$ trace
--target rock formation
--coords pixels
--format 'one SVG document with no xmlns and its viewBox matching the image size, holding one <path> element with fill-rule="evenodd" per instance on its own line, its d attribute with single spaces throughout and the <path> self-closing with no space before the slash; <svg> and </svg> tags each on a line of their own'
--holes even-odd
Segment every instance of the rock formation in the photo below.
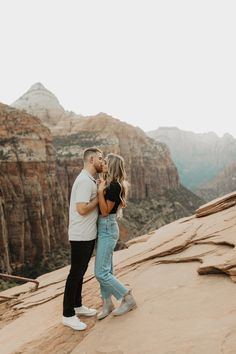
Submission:
<svg viewBox="0 0 236 354">
<path fill-rule="evenodd" d="M 76 114 L 72 112 L 65 111 L 54 94 L 48 90 L 40 83 L 36 83 L 30 87 L 28 91 L 22 95 L 22 96 L 11 105 L 12 106 L 20 110 L 24 110 L 30 114 L 36 116 L 51 130 L 52 134 L 61 134 L 70 133 L 73 131 L 73 127 L 82 116 Z"/>
<path fill-rule="evenodd" d="M 55 150 L 52 145 L 52 139 L 50 131 L 42 125 L 39 119 L 0 103 L 0 223 L 1 271 L 8 272 L 17 272 L 24 267 L 30 268 L 48 258 L 51 252 L 59 246 L 67 244 L 67 214 L 68 200 L 66 184 L 67 180 L 63 177 L 63 185 L 61 185 L 60 172 L 56 163 Z"/>
<path fill-rule="evenodd" d="M 211 214 L 216 213 L 223 210 L 233 206 L 236 205 L 236 192 L 233 192 L 216 199 L 210 202 L 199 207 L 196 211 L 196 215 L 197 217 L 201 217 L 206 216 Z"/>
<path fill-rule="evenodd" d="M 77 125 L 78 132 L 72 135 L 60 136 L 54 137 L 54 142 L 59 158 L 63 160 L 70 160 L 74 158 L 82 157 L 83 150 L 87 147 L 95 145 L 102 149 L 105 154 L 111 152 L 121 154 L 125 160 L 127 172 L 131 185 L 131 199 L 140 200 L 150 197 L 154 197 L 158 194 L 166 189 L 177 189 L 179 186 L 179 180 L 176 168 L 170 157 L 169 151 L 166 145 L 155 141 L 147 137 L 143 131 L 101 112 L 100 114 L 79 121 Z"/>
<path fill-rule="evenodd" d="M 129 177 L 132 184 L 131 199 L 143 199 L 157 194 L 166 189 L 178 188 L 179 184 L 179 177 L 175 166 L 169 155 L 169 151 L 165 144 L 155 142 L 151 139 L 147 137 L 143 131 L 108 115 L 104 113 L 89 117 L 84 117 L 73 114 L 72 118 L 63 108 L 56 97 L 40 83 L 35 83 L 25 94 L 11 105 L 39 117 L 43 124 L 49 127 L 54 137 L 54 144 L 57 150 L 58 158 L 67 161 L 73 159 L 81 159 L 83 150 L 87 147 L 95 145 L 101 147 L 104 151 L 104 153 L 113 152 L 121 154 L 125 159 Z"/>
<path fill-rule="evenodd" d="M 76 332 L 62 325 L 61 318 L 62 298 L 68 267 L 44 275 L 38 278 L 40 284 L 38 290 L 34 292 L 34 285 L 29 283 L 0 292 L 0 297 L 5 297 L 0 304 L 1 322 L 0 338 L 2 354 L 19 353 L 60 354 L 64 353 L 83 354 L 157 354 L 200 354 L 234 354 L 236 346 L 235 292 L 236 272 L 235 234 L 236 230 L 236 206 L 227 206 L 226 197 L 221 200 L 213 201 L 211 206 L 224 202 L 226 208 L 203 217 L 196 218 L 195 215 L 180 219 L 153 232 L 128 242 L 129 248 L 114 253 L 114 270 L 117 275 L 127 286 L 132 287 L 138 308 L 119 318 L 115 318 L 111 315 L 102 321 L 96 321 L 96 318 L 82 318 L 89 328 L 83 332 Z M 94 259 L 93 257 L 86 275 L 84 287 L 84 303 L 99 309 L 101 303 L 98 284 L 93 275 Z"/>
</svg>

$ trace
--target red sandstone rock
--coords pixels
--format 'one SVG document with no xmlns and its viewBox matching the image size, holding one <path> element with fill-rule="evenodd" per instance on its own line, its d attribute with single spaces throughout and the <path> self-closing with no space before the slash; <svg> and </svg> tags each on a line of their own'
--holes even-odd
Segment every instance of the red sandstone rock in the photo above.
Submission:
<svg viewBox="0 0 236 354">
<path fill-rule="evenodd" d="M 139 238 L 126 249 L 114 253 L 114 271 L 125 284 L 132 288 L 138 308 L 119 318 L 115 318 L 111 315 L 102 321 L 96 321 L 96 318 L 82 318 L 89 325 L 87 330 L 79 333 L 63 326 L 61 322 L 62 298 L 68 267 L 44 275 L 38 278 L 40 285 L 37 291 L 31 292 L 32 284 L 27 284 L 4 291 L 0 295 L 11 296 L 15 295 L 17 299 L 0 304 L 1 318 L 0 340 L 2 354 L 21 353 L 60 354 L 64 353 L 83 354 L 115 353 L 120 354 L 165 354 L 169 353 L 182 354 L 220 354 L 224 353 L 231 354 L 235 353 L 236 335 L 235 303 L 236 261 L 235 245 L 236 247 L 235 231 L 236 205 L 202 218 L 191 217 L 180 219 L 148 235 Z M 101 303 L 98 284 L 94 277 L 94 259 L 93 257 L 86 275 L 84 287 L 84 303 L 99 309 Z"/>
<path fill-rule="evenodd" d="M 201 217 L 215 213 L 228 208 L 232 206 L 236 205 L 236 191 L 234 192 L 233 192 L 213 200 L 199 207 L 196 211 L 196 215 L 197 217 Z"/>
<path fill-rule="evenodd" d="M 17 271 L 27 264 L 31 266 L 36 263 L 43 262 L 58 245 L 67 244 L 67 215 L 68 197 L 65 188 L 60 187 L 60 179 L 57 174 L 57 168 L 55 151 L 53 147 L 50 131 L 42 125 L 40 120 L 25 113 L 21 113 L 13 108 L 0 104 L 0 137 L 1 141 L 0 152 L 0 235 L 1 257 L 1 271 L 6 272 Z"/>
</svg>

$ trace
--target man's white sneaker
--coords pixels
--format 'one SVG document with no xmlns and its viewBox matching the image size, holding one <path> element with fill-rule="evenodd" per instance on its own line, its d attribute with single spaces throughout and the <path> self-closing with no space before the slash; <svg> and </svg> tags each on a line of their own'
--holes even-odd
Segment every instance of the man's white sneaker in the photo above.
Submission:
<svg viewBox="0 0 236 354">
<path fill-rule="evenodd" d="M 72 329 L 81 331 L 86 329 L 87 325 L 79 320 L 78 317 L 74 316 L 68 317 L 63 316 L 63 318 L 62 323 L 66 326 L 71 327 Z"/>
<path fill-rule="evenodd" d="M 74 308 L 76 316 L 77 315 L 82 315 L 88 317 L 90 317 L 96 315 L 97 311 L 96 310 L 91 308 L 86 308 L 88 307 L 81 305 L 83 306 Z"/>
</svg>

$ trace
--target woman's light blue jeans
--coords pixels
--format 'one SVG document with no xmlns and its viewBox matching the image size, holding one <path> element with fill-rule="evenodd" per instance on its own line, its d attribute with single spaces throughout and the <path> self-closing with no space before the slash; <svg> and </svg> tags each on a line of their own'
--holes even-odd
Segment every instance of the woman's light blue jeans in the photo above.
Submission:
<svg viewBox="0 0 236 354">
<path fill-rule="evenodd" d="M 112 295 L 117 299 L 122 298 L 129 290 L 119 281 L 116 278 L 113 274 L 113 252 L 119 237 L 119 228 L 116 219 L 116 214 L 111 214 L 105 217 L 99 216 L 98 221 L 98 234 L 96 251 L 95 268 L 95 274 L 96 278 L 100 284 L 101 298 L 106 299 Z"/>
</svg>

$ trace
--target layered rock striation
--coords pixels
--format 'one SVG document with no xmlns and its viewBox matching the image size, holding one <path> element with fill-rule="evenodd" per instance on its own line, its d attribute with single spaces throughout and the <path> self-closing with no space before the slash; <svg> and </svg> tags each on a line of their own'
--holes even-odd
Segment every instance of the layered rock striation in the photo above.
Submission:
<svg viewBox="0 0 236 354">
<path fill-rule="evenodd" d="M 50 131 L 42 125 L 39 119 L 8 106 L 0 104 L 0 213 L 0 223 L 1 271 L 8 272 L 16 272 L 25 267 L 31 268 L 49 257 L 52 250 L 67 242 L 67 213 L 68 199 L 65 176 L 63 176 L 63 184 L 61 184 L 61 174 L 57 165 L 55 151 L 52 144 L 52 139 Z"/>
<path fill-rule="evenodd" d="M 165 190 L 172 189 L 176 189 L 180 186 L 177 170 L 170 156 L 169 150 L 165 144 L 159 143 L 147 137 L 143 131 L 101 112 L 100 114 L 79 121 L 77 125 L 78 132 L 70 135 L 54 137 L 54 144 L 57 150 L 58 156 L 61 160 L 67 161 L 78 157 L 81 158 L 84 149 L 92 145 L 98 146 L 106 154 L 110 152 L 116 153 L 122 155 L 125 160 L 127 173 L 131 187 L 130 199 L 141 200 L 146 198 L 155 197 Z"/>
<path fill-rule="evenodd" d="M 65 280 L 68 273 L 68 267 L 44 275 L 38 278 L 39 284 L 38 290 L 34 291 L 34 285 L 29 283 L 1 292 L 0 296 L 5 296 L 5 302 L 0 303 L 1 323 L 0 338 L 3 354 L 22 353 L 60 354 L 65 353 L 94 354 L 103 353 L 132 354 L 156 353 L 195 354 L 203 353 L 216 354 L 231 354 L 235 353 L 236 335 L 235 301 L 236 287 L 236 254 L 235 250 L 236 214 L 236 206 L 227 205 L 228 195 L 201 208 L 213 212 L 203 217 L 192 216 L 180 219 L 153 232 L 127 242 L 128 248 L 114 253 L 114 272 L 122 282 L 131 287 L 138 305 L 136 309 L 119 318 L 110 315 L 102 321 L 97 321 L 96 317 L 82 318 L 88 327 L 84 332 L 74 331 L 61 324 L 61 312 Z M 98 311 L 101 306 L 98 283 L 94 277 L 94 257 L 91 262 L 85 277 L 84 292 L 84 301 L 88 306 L 95 307 Z M 226 206 L 215 213 L 215 205 Z M 116 307 L 119 303 L 114 300 Z M 14 332 L 14 341 L 11 339 Z"/>
</svg>

